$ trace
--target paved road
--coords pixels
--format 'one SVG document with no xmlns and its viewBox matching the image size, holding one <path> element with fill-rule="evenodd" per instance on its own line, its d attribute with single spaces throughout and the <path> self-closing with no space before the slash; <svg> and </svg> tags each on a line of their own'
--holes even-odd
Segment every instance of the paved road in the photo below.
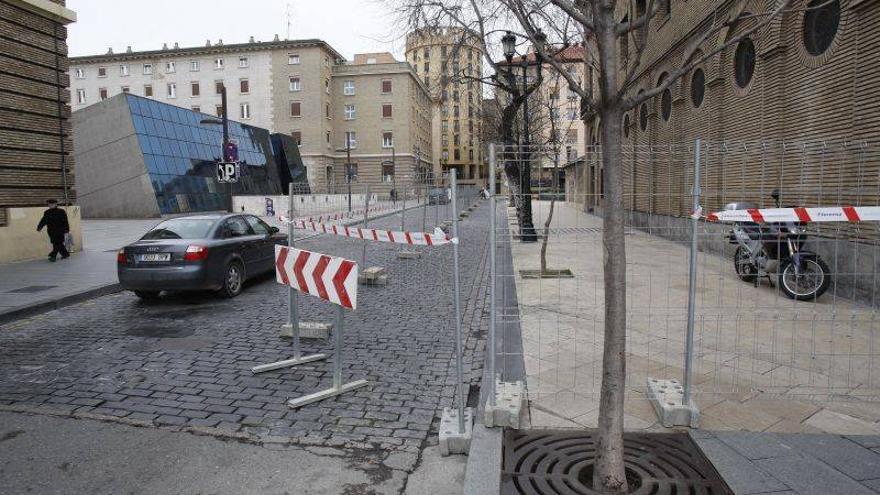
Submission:
<svg viewBox="0 0 880 495">
<path fill-rule="evenodd" d="M 78 417 L 118 418 L 125 422 L 284 445 L 336 447 L 417 454 L 434 440 L 441 408 L 452 405 L 455 392 L 451 284 L 451 248 L 423 248 L 423 256 L 416 260 L 398 260 L 398 245 L 369 244 L 367 264 L 386 266 L 391 280 L 387 287 L 361 288 L 358 311 L 346 315 L 345 379 L 368 378 L 372 386 L 294 411 L 286 407 L 285 400 L 328 387 L 333 379 L 331 361 L 252 376 L 250 366 L 290 357 L 289 340 L 279 339 L 278 331 L 286 316 L 286 290 L 268 278 L 254 282 L 235 300 L 222 300 L 202 294 L 174 298 L 149 305 L 126 293 L 115 294 L 0 327 L 0 408 L 48 412 Z M 482 359 L 482 340 L 486 327 L 486 207 L 482 207 L 461 225 L 462 297 L 464 304 L 464 330 L 468 336 L 466 362 L 468 381 L 478 381 Z M 323 237 L 301 243 L 301 247 L 360 260 L 363 244 L 347 239 Z M 304 320 L 331 321 L 331 306 L 316 299 L 300 297 Z M 330 343 L 305 340 L 305 350 L 331 352 Z M 378 220 L 373 226 L 399 227 L 399 216 Z M 421 228 L 421 216 L 409 215 L 407 229 Z"/>
</svg>

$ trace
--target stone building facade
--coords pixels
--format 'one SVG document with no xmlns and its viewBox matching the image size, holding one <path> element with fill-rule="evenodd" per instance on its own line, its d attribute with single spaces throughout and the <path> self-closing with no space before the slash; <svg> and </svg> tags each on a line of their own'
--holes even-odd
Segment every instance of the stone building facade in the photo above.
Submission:
<svg viewBox="0 0 880 495">
<path fill-rule="evenodd" d="M 67 34 L 66 25 L 76 20 L 76 14 L 65 6 L 64 0 L 0 0 L 0 87 L 0 172 L 0 263 L 42 257 L 51 250 L 44 232 L 39 234 L 35 229 L 48 199 L 58 200 L 68 211 L 76 247 L 81 247 L 79 229 L 79 210 L 74 204 L 76 200 L 68 86 Z"/>
<path fill-rule="evenodd" d="M 362 160 L 360 175 L 375 178 L 377 186 L 381 186 L 381 162 L 392 159 L 391 146 L 395 147 L 396 159 L 415 162 L 420 152 L 425 167 L 431 168 L 431 136 L 411 139 L 400 123 L 414 115 L 425 113 L 418 108 L 425 103 L 427 91 L 408 64 L 397 62 L 389 53 L 356 55 L 354 62 L 349 62 L 323 40 L 276 40 L 267 42 L 251 41 L 239 44 L 208 43 L 200 47 L 163 46 L 162 50 L 116 53 L 72 58 L 70 70 L 73 109 L 79 109 L 121 93 L 126 92 L 212 115 L 221 115 L 220 84 L 225 85 L 230 118 L 246 124 L 290 135 L 298 142 L 313 192 L 334 192 L 346 178 L 338 163 L 345 160 L 344 137 L 350 124 L 356 123 L 355 135 L 379 134 L 378 130 L 392 121 L 399 126 L 390 146 L 373 149 L 368 160 Z M 358 121 L 345 123 L 344 108 L 353 99 L 363 100 L 360 105 L 379 105 L 379 98 L 393 105 L 394 116 L 384 118 L 364 107 Z M 346 96 L 344 85 L 354 76 L 363 93 Z M 383 95 L 379 92 L 385 79 L 394 80 L 393 91 Z M 367 88 L 379 88 L 374 94 L 376 101 L 366 100 Z M 366 153 L 366 140 L 358 153 Z"/>
<path fill-rule="evenodd" d="M 408 34 L 406 40 L 406 58 L 429 89 L 433 100 L 432 121 L 432 133 L 434 145 L 432 160 L 435 174 L 446 172 L 450 168 L 454 167 L 462 184 L 478 185 L 485 183 L 488 172 L 483 162 L 482 125 L 482 87 L 478 79 L 482 77 L 482 63 L 483 51 L 478 39 L 474 34 L 458 28 L 448 27 L 441 29 L 419 29 Z"/>
</svg>

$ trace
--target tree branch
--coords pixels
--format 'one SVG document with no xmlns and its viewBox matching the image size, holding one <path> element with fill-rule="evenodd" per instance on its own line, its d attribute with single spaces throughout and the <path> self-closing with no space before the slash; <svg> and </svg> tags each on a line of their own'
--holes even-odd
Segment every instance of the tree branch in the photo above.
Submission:
<svg viewBox="0 0 880 495">
<path fill-rule="evenodd" d="M 587 31 L 591 32 L 595 30 L 592 20 L 582 13 L 574 3 L 567 0 L 551 0 L 552 4 L 559 8 L 576 21 Z"/>
</svg>

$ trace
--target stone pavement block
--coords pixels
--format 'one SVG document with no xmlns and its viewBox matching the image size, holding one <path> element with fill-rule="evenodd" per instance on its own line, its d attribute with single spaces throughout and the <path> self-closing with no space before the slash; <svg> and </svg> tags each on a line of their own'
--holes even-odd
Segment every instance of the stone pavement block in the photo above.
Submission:
<svg viewBox="0 0 880 495">
<path fill-rule="evenodd" d="M 723 442 L 750 460 L 774 457 L 782 457 L 790 455 L 795 455 L 797 452 L 793 447 L 788 445 L 775 435 L 764 433 L 744 432 L 720 431 L 715 433 L 715 437 Z"/>
<path fill-rule="evenodd" d="M 725 481 L 737 495 L 746 495 L 787 490 L 788 486 L 763 470 L 759 469 L 748 459 L 720 440 L 711 438 L 695 438 L 695 441 Z"/>
<path fill-rule="evenodd" d="M 825 409 L 818 412 L 804 422 L 806 424 L 812 426 L 826 432 L 842 435 L 876 435 L 880 434 L 880 425 L 875 424 L 840 413 Z"/>
<path fill-rule="evenodd" d="M 805 454 L 817 458 L 856 480 L 866 480 L 880 477 L 880 455 L 846 438 L 832 435 L 818 435 L 780 434 L 779 437 L 781 441 L 798 449 Z"/>
<path fill-rule="evenodd" d="M 867 448 L 871 448 L 880 447 L 880 435 L 851 435 L 845 437 Z"/>
<path fill-rule="evenodd" d="M 770 427 L 779 421 L 779 418 L 760 411 L 756 411 L 752 409 L 746 404 L 741 403 L 737 401 L 726 400 L 701 411 L 701 421 L 710 418 L 715 418 L 726 424 L 738 429 L 746 431 L 763 431 Z"/>
<path fill-rule="evenodd" d="M 876 478 L 878 479 L 866 480 L 861 481 L 862 484 L 875 491 L 879 493 L 880 493 L 880 478 Z"/>
<path fill-rule="evenodd" d="M 780 457 L 754 461 L 762 470 L 769 473 L 787 485 L 792 490 L 800 495 L 829 495 L 833 494 L 846 495 L 871 495 L 875 493 L 859 483 L 827 465 L 817 460 L 801 456 Z"/>
</svg>

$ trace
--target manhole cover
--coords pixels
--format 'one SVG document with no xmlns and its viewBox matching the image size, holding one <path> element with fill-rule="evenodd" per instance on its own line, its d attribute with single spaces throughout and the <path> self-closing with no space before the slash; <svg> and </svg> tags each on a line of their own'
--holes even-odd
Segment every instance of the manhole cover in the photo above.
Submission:
<svg viewBox="0 0 880 495">
<path fill-rule="evenodd" d="M 589 432 L 534 430 L 527 432 L 507 430 L 504 439 L 502 494 L 571 494 L 588 495 L 597 493 L 589 488 L 597 439 Z M 626 469 L 631 488 L 630 494 L 647 495 L 677 494 L 682 495 L 732 495 L 733 493 L 688 435 L 683 433 L 629 433 L 624 436 Z"/>
<path fill-rule="evenodd" d="M 131 336 L 161 338 L 178 338 L 187 337 L 193 334 L 194 330 L 191 328 L 185 328 L 172 326 L 158 325 L 143 325 L 139 326 L 134 326 L 127 329 L 126 334 Z"/>
<path fill-rule="evenodd" d="M 53 285 L 31 285 L 33 286 L 28 286 L 8 291 L 7 293 L 35 293 L 45 291 L 57 287 Z"/>
</svg>

